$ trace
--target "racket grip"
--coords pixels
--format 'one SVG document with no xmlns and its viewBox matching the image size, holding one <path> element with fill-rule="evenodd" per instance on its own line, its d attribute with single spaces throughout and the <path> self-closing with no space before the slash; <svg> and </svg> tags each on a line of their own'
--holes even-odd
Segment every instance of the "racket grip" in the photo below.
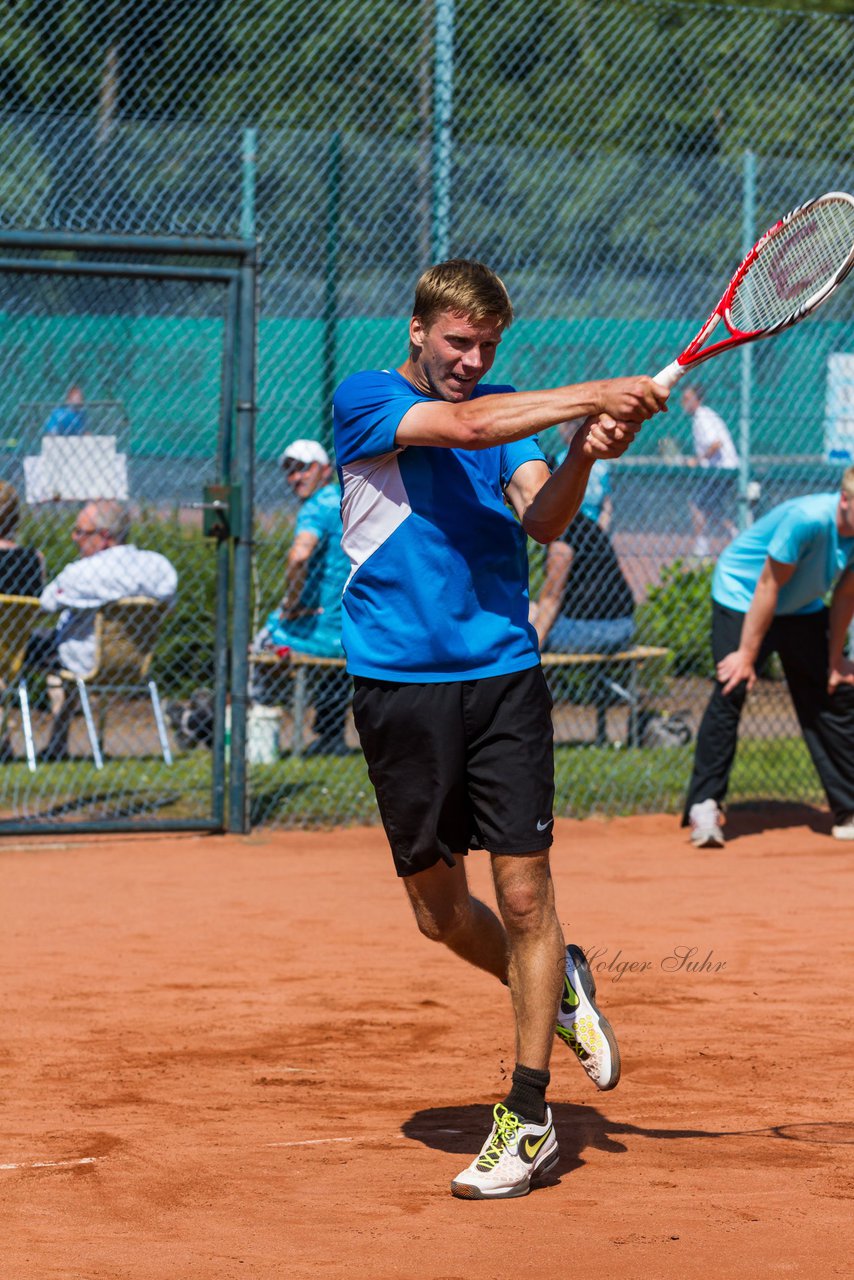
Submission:
<svg viewBox="0 0 854 1280">
<path fill-rule="evenodd" d="M 671 363 L 654 376 L 654 381 L 659 384 L 670 389 L 675 385 L 687 370 L 685 366 L 681 365 L 677 360 Z"/>
</svg>

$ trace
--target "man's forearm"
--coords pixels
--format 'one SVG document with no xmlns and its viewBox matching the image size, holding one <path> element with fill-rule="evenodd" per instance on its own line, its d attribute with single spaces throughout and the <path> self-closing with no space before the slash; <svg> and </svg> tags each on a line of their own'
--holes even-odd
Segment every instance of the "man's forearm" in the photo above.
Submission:
<svg viewBox="0 0 854 1280">
<path fill-rule="evenodd" d="M 479 450 L 522 439 L 563 421 L 606 414 L 619 422 L 640 424 L 664 407 L 668 392 L 645 376 L 595 381 L 546 390 L 509 392 L 473 397 L 465 402 L 453 403 L 441 400 L 421 401 L 408 410 L 398 426 L 395 438 L 399 445 L 425 445 Z"/>
<path fill-rule="evenodd" d="M 552 627 L 557 616 L 560 602 L 555 598 L 545 598 L 541 597 L 538 604 L 534 625 L 537 633 L 540 646 L 542 647 Z"/>
<path fill-rule="evenodd" d="M 578 511 L 585 495 L 593 460 L 570 449 L 567 456 L 542 487 L 526 511 L 523 520 L 523 527 L 529 536 L 542 543 L 548 542 L 557 537 L 565 530 Z"/>
<path fill-rule="evenodd" d="M 285 589 L 281 604 L 281 608 L 286 615 L 297 609 L 305 583 L 307 574 L 308 560 L 289 564 Z"/>
<path fill-rule="evenodd" d="M 740 649 L 750 658 L 751 662 L 755 662 L 761 646 L 774 618 L 779 596 L 779 589 L 772 577 L 763 574 L 758 583 L 749 609 L 745 617 L 741 632 Z"/>
</svg>

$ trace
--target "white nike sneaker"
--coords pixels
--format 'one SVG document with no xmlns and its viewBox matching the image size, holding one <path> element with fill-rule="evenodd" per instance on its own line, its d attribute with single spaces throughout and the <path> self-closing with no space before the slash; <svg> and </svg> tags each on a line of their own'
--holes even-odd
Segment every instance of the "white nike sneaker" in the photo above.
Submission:
<svg viewBox="0 0 854 1280">
<path fill-rule="evenodd" d="M 839 840 L 854 840 L 854 813 L 848 815 L 832 828 L 832 836 Z"/>
<path fill-rule="evenodd" d="M 547 1105 L 544 1123 L 539 1125 L 526 1121 L 500 1103 L 494 1107 L 494 1125 L 477 1159 L 451 1183 L 452 1195 L 463 1199 L 508 1198 L 519 1197 L 528 1193 L 533 1185 L 554 1167 L 558 1159 L 558 1148 L 553 1126 L 551 1110 Z"/>
<path fill-rule="evenodd" d="M 595 982 L 584 954 L 579 947 L 571 944 L 566 947 L 566 970 L 563 995 L 559 1009 L 556 1033 L 575 1054 L 584 1070 L 599 1090 L 606 1091 L 614 1088 L 619 1081 L 621 1068 L 620 1054 L 613 1028 L 595 1004 Z"/>
<path fill-rule="evenodd" d="M 691 830 L 691 844 L 697 848 L 723 848 L 725 843 L 723 829 L 723 816 L 714 798 L 692 804 L 689 813 L 689 822 Z"/>
</svg>

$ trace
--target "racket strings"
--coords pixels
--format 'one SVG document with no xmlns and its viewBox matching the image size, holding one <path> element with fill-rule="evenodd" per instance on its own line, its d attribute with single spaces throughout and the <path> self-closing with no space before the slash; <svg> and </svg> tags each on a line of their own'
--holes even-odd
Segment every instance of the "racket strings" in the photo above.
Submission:
<svg viewBox="0 0 854 1280">
<path fill-rule="evenodd" d="M 735 328 L 742 332 L 768 329 L 783 322 L 833 280 L 849 259 L 854 245 L 854 203 L 844 199 L 826 199 L 811 205 L 761 246 L 755 260 L 739 284 L 730 305 L 730 317 Z"/>
</svg>

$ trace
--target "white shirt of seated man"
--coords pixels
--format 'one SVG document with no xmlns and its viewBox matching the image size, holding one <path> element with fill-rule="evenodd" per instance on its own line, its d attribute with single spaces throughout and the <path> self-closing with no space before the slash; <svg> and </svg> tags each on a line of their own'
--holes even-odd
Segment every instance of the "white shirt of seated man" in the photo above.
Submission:
<svg viewBox="0 0 854 1280">
<path fill-rule="evenodd" d="M 62 611 L 57 625 L 58 654 L 61 665 L 72 673 L 84 675 L 93 668 L 95 655 L 94 622 L 95 611 L 104 604 L 124 597 L 140 595 L 171 602 L 177 591 L 177 572 L 168 559 L 159 553 L 140 549 L 126 542 L 130 521 L 126 510 L 119 502 L 90 502 L 81 510 L 71 535 L 78 547 L 80 558 L 66 566 L 45 588 L 40 598 L 42 607 L 49 612 Z"/>
</svg>

